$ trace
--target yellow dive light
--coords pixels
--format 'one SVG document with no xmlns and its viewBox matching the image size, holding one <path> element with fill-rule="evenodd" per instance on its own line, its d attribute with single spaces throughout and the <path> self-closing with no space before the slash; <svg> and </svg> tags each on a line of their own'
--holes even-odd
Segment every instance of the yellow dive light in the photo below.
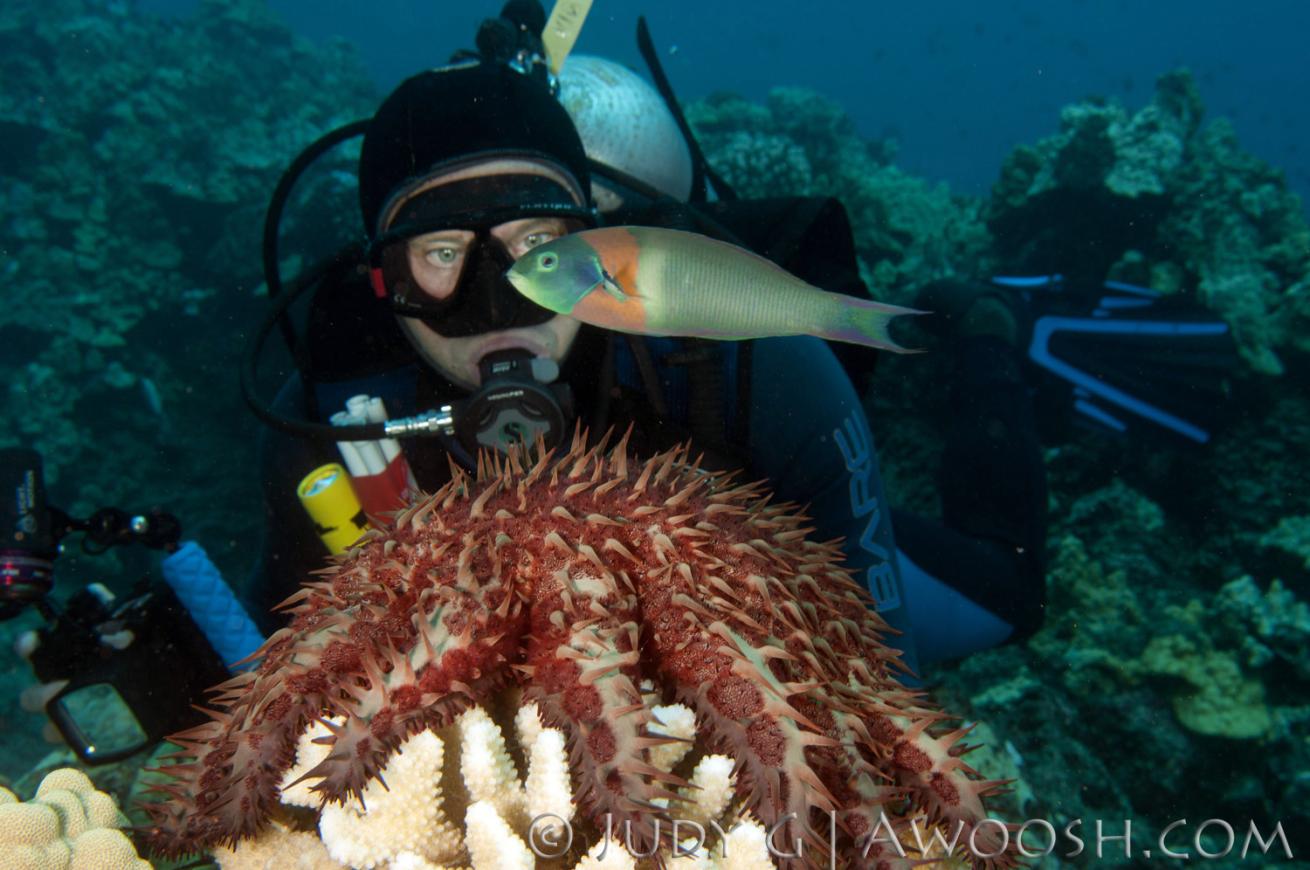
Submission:
<svg viewBox="0 0 1310 870">
<path fill-rule="evenodd" d="M 351 483 L 350 476 L 340 464 L 330 463 L 316 468 L 303 478 L 297 488 L 297 495 L 316 527 L 316 531 L 332 554 L 342 553 L 354 545 L 369 527 L 368 521 Z"/>
</svg>

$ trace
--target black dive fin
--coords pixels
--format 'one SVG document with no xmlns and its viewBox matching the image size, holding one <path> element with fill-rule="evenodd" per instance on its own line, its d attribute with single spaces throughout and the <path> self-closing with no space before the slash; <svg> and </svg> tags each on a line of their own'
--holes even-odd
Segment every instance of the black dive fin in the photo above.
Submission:
<svg viewBox="0 0 1310 870">
<path fill-rule="evenodd" d="M 992 283 L 1021 291 L 1031 305 L 1032 321 L 1027 351 L 1031 363 L 1072 386 L 1073 409 L 1088 421 L 1117 432 L 1127 432 L 1135 424 L 1142 423 L 1196 443 L 1206 443 L 1226 415 L 1227 380 L 1239 360 L 1229 325 L 1194 300 L 1119 282 L 1107 282 L 1094 293 L 1071 292 L 1058 275 L 1035 278 L 996 277 Z"/>
</svg>

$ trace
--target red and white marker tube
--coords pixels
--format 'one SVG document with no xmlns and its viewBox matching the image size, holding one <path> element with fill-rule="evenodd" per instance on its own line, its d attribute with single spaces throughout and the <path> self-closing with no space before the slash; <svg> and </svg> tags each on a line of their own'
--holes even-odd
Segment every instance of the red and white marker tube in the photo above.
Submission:
<svg viewBox="0 0 1310 870">
<path fill-rule="evenodd" d="M 364 510 L 370 517 L 380 518 L 403 507 L 417 488 L 412 472 L 398 442 L 390 437 L 373 441 L 342 441 L 337 443 L 338 449 L 351 476 L 355 491 Z M 358 394 L 347 400 L 345 411 L 337 412 L 330 418 L 333 425 L 360 425 L 385 422 L 387 417 L 382 399 Z"/>
</svg>

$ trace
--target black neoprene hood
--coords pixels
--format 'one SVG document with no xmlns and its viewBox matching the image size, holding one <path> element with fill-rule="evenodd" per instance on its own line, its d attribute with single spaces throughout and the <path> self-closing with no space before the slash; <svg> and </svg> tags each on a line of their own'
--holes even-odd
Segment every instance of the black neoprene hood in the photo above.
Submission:
<svg viewBox="0 0 1310 870">
<path fill-rule="evenodd" d="M 478 64 L 419 73 L 402 83 L 380 106 L 366 130 L 360 154 L 359 187 L 363 224 L 371 239 L 377 235 L 380 214 L 395 194 L 428 178 L 435 167 L 482 152 L 508 154 L 518 152 L 545 155 L 573 175 L 584 195 L 590 189 L 585 150 L 570 117 L 545 86 L 527 76 L 496 64 Z"/>
</svg>

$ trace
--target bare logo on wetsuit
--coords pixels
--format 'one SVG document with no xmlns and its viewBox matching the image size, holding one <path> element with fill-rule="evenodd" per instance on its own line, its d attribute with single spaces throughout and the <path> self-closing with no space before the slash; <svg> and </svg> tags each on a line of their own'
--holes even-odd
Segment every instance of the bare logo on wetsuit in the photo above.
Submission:
<svg viewBox="0 0 1310 870">
<path fill-rule="evenodd" d="M 846 468 L 850 473 L 850 501 L 852 513 L 857 519 L 868 518 L 858 543 L 861 550 L 873 556 L 876 561 L 865 572 L 866 587 L 874 597 L 877 611 L 894 610 L 902 605 L 890 551 L 877 540 L 883 515 L 877 492 L 872 437 L 863 414 L 855 413 L 845 418 L 842 427 L 833 431 L 833 436 L 842 453 Z"/>
</svg>

